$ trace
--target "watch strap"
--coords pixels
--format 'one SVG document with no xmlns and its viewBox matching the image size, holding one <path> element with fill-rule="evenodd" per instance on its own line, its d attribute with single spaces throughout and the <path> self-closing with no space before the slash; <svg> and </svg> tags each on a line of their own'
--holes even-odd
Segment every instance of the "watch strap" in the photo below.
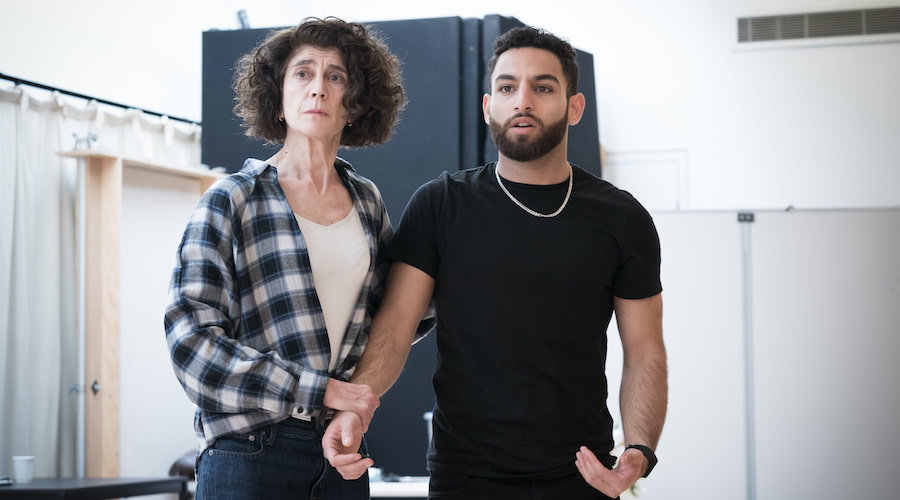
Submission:
<svg viewBox="0 0 900 500">
<path fill-rule="evenodd" d="M 642 453 L 646 457 L 648 461 L 648 467 L 646 471 L 642 476 L 642 477 L 646 478 L 657 464 L 658 460 L 653 450 L 646 446 L 637 444 L 628 445 L 625 449 L 636 449 Z"/>
</svg>

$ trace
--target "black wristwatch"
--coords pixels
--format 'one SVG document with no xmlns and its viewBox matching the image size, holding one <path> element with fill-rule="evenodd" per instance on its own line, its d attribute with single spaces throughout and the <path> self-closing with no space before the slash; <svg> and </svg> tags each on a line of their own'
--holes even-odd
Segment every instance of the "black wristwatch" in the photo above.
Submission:
<svg viewBox="0 0 900 500">
<path fill-rule="evenodd" d="M 657 464 L 658 460 L 653 450 L 646 446 L 642 445 L 632 444 L 634 445 L 628 445 L 625 449 L 637 449 L 647 458 L 648 462 L 648 467 L 646 471 L 642 477 L 646 478 Z"/>
</svg>

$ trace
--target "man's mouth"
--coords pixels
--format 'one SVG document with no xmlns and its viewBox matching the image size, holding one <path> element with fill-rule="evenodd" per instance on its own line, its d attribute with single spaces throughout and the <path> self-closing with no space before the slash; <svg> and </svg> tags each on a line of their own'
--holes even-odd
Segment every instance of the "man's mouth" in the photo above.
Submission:
<svg viewBox="0 0 900 500">
<path fill-rule="evenodd" d="M 536 118 L 532 116 L 525 114 L 520 114 L 513 117 L 509 120 L 509 128 L 522 130 L 525 129 L 537 127 L 538 123 Z"/>
</svg>

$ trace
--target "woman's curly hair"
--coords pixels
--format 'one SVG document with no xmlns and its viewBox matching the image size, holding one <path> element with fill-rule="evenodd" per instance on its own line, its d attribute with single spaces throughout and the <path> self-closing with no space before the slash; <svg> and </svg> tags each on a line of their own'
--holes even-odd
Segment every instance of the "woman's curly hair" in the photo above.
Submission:
<svg viewBox="0 0 900 500">
<path fill-rule="evenodd" d="M 333 17 L 323 19 L 307 18 L 298 26 L 274 32 L 254 50 L 238 59 L 234 87 L 236 95 L 234 113 L 242 119 L 246 135 L 263 139 L 268 143 L 283 144 L 287 133 L 287 123 L 279 120 L 282 109 L 282 90 L 287 64 L 297 49 L 303 46 L 311 46 L 324 49 L 335 48 L 341 53 L 348 72 L 349 84 L 343 103 L 349 114 L 353 126 L 344 126 L 340 144 L 346 147 L 370 146 L 386 142 L 392 134 L 407 101 L 403 87 L 399 60 L 390 51 L 377 32 L 358 23 L 349 23 Z"/>
</svg>

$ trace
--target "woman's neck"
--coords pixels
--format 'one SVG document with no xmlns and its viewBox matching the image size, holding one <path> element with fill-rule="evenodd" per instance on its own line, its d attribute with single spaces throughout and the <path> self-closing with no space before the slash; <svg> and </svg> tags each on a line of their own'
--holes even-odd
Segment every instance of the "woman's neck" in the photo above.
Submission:
<svg viewBox="0 0 900 500">
<path fill-rule="evenodd" d="M 280 180 L 291 180 L 312 182 L 318 189 L 325 189 L 329 183 L 340 180 L 334 168 L 334 163 L 338 149 L 338 144 L 326 144 L 322 142 L 303 138 L 294 140 L 287 139 L 280 151 L 266 161 L 278 169 L 278 176 Z"/>
</svg>

